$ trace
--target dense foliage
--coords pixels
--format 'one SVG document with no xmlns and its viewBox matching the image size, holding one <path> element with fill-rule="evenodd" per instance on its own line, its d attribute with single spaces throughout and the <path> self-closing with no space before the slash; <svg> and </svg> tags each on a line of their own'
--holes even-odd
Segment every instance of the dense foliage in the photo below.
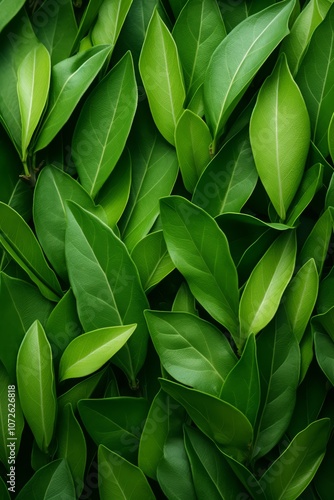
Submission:
<svg viewBox="0 0 334 500">
<path fill-rule="evenodd" d="M 261 500 L 332 499 L 334 488 L 334 401 L 334 282 L 333 259 L 334 174 L 334 7 L 330 0 L 226 0 L 44 0 L 1 0 L 0 5 L 0 241 L 1 245 L 0 420 L 0 499 L 99 499 Z"/>
</svg>

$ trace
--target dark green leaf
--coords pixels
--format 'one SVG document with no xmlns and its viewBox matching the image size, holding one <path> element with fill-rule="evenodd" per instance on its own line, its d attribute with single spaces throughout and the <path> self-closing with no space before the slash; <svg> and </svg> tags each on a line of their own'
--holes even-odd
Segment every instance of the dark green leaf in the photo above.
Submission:
<svg viewBox="0 0 334 500">
<path fill-rule="evenodd" d="M 0 31 L 0 33 L 3 29 L 19 11 L 21 9 L 25 2 L 25 0 L 19 0 L 15 2 L 11 0 L 2 0 L 0 5 L 1 5 Z"/>
<path fill-rule="evenodd" d="M 315 352 L 318 363 L 321 369 L 333 386 L 334 384 L 334 344 L 332 339 L 327 335 L 316 330 L 314 339 L 315 345 Z"/>
</svg>

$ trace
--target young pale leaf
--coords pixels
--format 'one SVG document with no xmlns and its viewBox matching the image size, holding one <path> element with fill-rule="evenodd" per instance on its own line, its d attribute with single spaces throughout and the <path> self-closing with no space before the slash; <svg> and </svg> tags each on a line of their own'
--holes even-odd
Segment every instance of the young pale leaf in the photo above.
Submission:
<svg viewBox="0 0 334 500">
<path fill-rule="evenodd" d="M 99 479 L 99 491 L 101 500 L 110 500 L 112 497 L 114 500 L 129 499 L 135 498 L 139 500 L 155 500 L 155 496 L 144 474 L 141 469 L 129 462 L 121 456 L 102 445 L 100 445 L 98 449 Z"/>
<path fill-rule="evenodd" d="M 1 9 L 0 28 L 0 32 L 2 31 L 5 26 L 6 26 L 22 7 L 24 5 L 25 1 L 26 0 L 19 0 L 15 2 L 11 0 L 2 0 L 1 3 Z"/>
<path fill-rule="evenodd" d="M 132 2 L 132 0 L 104 0 L 98 12 L 98 17 L 91 32 L 91 39 L 94 45 L 100 45 L 107 44 L 114 47 Z"/>
<path fill-rule="evenodd" d="M 113 356 L 119 351 L 128 340 L 136 328 L 136 325 L 129 325 L 127 326 L 118 326 L 108 327 L 83 334 L 72 340 L 65 350 L 60 360 L 59 373 L 59 380 L 62 381 L 69 378 L 77 378 L 89 375 L 100 368 Z"/>
<path fill-rule="evenodd" d="M 185 199 L 178 196 L 172 196 L 161 200 L 161 215 L 164 235 L 169 253 L 176 267 L 185 277 L 192 293 L 214 318 L 222 324 L 236 337 L 238 330 L 237 310 L 238 306 L 238 279 L 236 269 L 231 256 L 227 239 L 225 235 L 219 228 L 217 224 L 208 214 Z"/>
<path fill-rule="evenodd" d="M 34 152 L 41 150 L 47 146 L 66 123 L 82 96 L 90 85 L 102 67 L 110 51 L 110 46 L 98 46 L 77 54 L 60 62 L 53 67 L 51 73 L 51 84 L 48 104 L 34 150 Z"/>
<path fill-rule="evenodd" d="M 26 162 L 27 154 L 27 150 L 34 132 L 42 115 L 47 99 L 49 90 L 51 65 L 50 57 L 49 53 L 43 44 L 39 43 L 29 52 L 20 65 L 18 69 L 18 76 L 17 88 L 22 128 L 22 159 Z"/>
<path fill-rule="evenodd" d="M 328 154 L 328 141 L 327 137 L 329 124 L 334 111 L 334 5 L 332 5 L 324 20 L 315 31 L 310 43 L 306 54 L 302 62 L 296 78 L 296 81 L 302 93 L 306 103 L 311 122 L 312 132 L 312 139 L 325 158 Z"/>
<path fill-rule="evenodd" d="M 18 213 L 7 205 L 0 202 L 0 242 L 13 259 L 21 266 L 31 279 L 38 287 L 42 294 L 51 301 L 58 301 L 62 294 L 61 288 L 57 278 L 54 272 L 48 265 L 38 241 L 31 229 Z"/>
<path fill-rule="evenodd" d="M 247 418 L 236 408 L 228 403 L 213 396 L 181 385 L 168 380 L 160 379 L 161 388 L 170 395 L 184 407 L 193 421 L 199 428 L 203 432 L 211 439 L 221 446 L 224 451 L 238 460 L 242 461 L 249 455 L 249 447 L 252 441 L 253 435 L 253 430 L 251 425 Z"/>
<path fill-rule="evenodd" d="M 190 101 L 198 89 L 204 82 L 208 62 L 213 52 L 219 44 L 226 37 L 226 32 L 223 20 L 217 4 L 214 0 L 189 0 L 177 18 L 173 31 L 173 36 L 176 42 L 184 74 L 188 102 Z"/>
<path fill-rule="evenodd" d="M 177 123 L 183 111 L 183 106 L 185 98 L 185 92 L 182 73 L 176 45 L 168 29 L 161 19 L 157 10 L 155 10 L 150 21 L 141 53 L 139 63 L 140 72 L 148 99 L 152 115 L 157 127 L 165 139 L 173 145 L 175 144 L 174 136 Z"/>
<path fill-rule="evenodd" d="M 91 196 L 95 197 L 115 167 L 125 146 L 134 116 L 137 104 L 137 90 L 131 53 L 127 52 L 121 60 L 96 87 L 85 102 L 76 125 L 72 142 L 72 153 L 78 172 L 81 183 Z"/>
<path fill-rule="evenodd" d="M 208 165 L 202 174 L 197 184 L 193 195 L 192 202 L 202 208 L 212 216 L 214 217 L 225 212 L 239 212 L 254 190 L 258 177 L 254 162 L 253 155 L 250 146 L 248 129 L 245 128 L 229 141 L 224 146 Z"/>
<path fill-rule="evenodd" d="M 219 397 L 226 378 L 236 363 L 237 359 L 224 335 L 211 324 L 191 314 L 180 312 L 168 312 L 146 311 L 145 316 L 154 345 L 162 364 L 166 370 L 177 381 L 194 388 Z"/>
<path fill-rule="evenodd" d="M 334 386 L 334 343 L 332 339 L 326 334 L 318 331 L 316 331 L 314 336 L 315 352 L 318 363 L 321 369 L 331 383 Z"/>
<path fill-rule="evenodd" d="M 181 172 L 184 184 L 187 190 L 192 193 L 199 178 L 211 158 L 209 148 L 212 141 L 210 132 L 205 122 L 198 116 L 191 111 L 187 109 L 182 114 L 177 124 L 175 132 L 175 145 Z"/>
<path fill-rule="evenodd" d="M 294 438 L 288 447 L 269 468 L 261 478 L 260 483 L 265 490 L 267 500 L 276 500 L 279 498 L 284 498 L 284 500 L 294 500 L 298 498 L 312 480 L 324 457 L 330 430 L 330 420 L 325 418 L 312 423 Z"/>
<path fill-rule="evenodd" d="M 56 416 L 57 404 L 52 356 L 51 348 L 41 324 L 36 320 L 28 330 L 23 340 L 18 353 L 17 360 L 17 379 L 19 395 L 23 413 L 34 436 L 39 448 L 46 453 L 51 442 L 53 435 Z"/>
<path fill-rule="evenodd" d="M 76 298 L 79 317 L 84 329 L 88 331 L 106 327 L 137 323 L 138 327 L 125 346 L 114 356 L 113 361 L 118 366 L 127 374 L 132 384 L 136 385 L 136 376 L 145 359 L 148 337 L 147 327 L 142 313 L 148 306 L 147 300 L 141 286 L 137 270 L 124 245 L 111 230 L 101 221 L 74 203 L 68 202 L 68 226 L 66 232 L 65 248 L 70 280 Z"/>
<path fill-rule="evenodd" d="M 278 61 L 273 72 L 266 80 L 260 90 L 256 104 L 252 114 L 250 125 L 250 140 L 257 170 L 268 195 L 280 218 L 284 220 L 288 209 L 301 181 L 310 141 L 310 122 L 307 109 L 300 91 L 293 79 L 287 65 L 286 58 L 283 54 Z"/>
<path fill-rule="evenodd" d="M 238 343 L 242 346 L 250 333 L 256 334 L 264 328 L 274 316 L 278 308 L 282 295 L 292 276 L 295 264 L 297 245 L 295 231 L 285 232 L 275 240 L 253 270 L 247 282 L 240 300 L 239 316 L 240 318 L 240 338 Z"/>
<path fill-rule="evenodd" d="M 288 0 L 272 6 L 246 19 L 227 35 L 214 52 L 209 63 L 204 84 L 204 97 L 206 118 L 214 138 L 214 153 L 216 148 L 215 144 L 222 132 L 227 121 L 233 110 L 250 84 L 256 73 L 271 53 L 288 32 L 288 21 L 294 6 L 294 0 Z"/>
</svg>

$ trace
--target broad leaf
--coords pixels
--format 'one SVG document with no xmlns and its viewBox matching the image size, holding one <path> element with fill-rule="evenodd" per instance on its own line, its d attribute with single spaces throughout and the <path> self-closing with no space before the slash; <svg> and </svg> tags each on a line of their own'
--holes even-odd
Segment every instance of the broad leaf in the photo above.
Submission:
<svg viewBox="0 0 334 500">
<path fill-rule="evenodd" d="M 185 92 L 181 67 L 176 46 L 171 34 L 159 15 L 155 9 L 148 27 L 139 62 L 139 68 L 149 103 L 152 115 L 157 127 L 165 139 L 173 145 L 175 144 L 174 135 L 177 122 L 183 111 L 183 106 L 185 98 Z"/>
<path fill-rule="evenodd" d="M 293 1 L 288 0 L 272 6 L 246 19 L 227 35 L 214 52 L 209 63 L 204 84 L 205 115 L 214 139 L 213 151 L 216 152 L 216 143 L 224 128 L 227 120 L 259 69 L 271 53 L 288 32 L 288 21 L 294 5 Z"/>
<path fill-rule="evenodd" d="M 131 53 L 128 52 L 97 86 L 85 102 L 76 125 L 72 142 L 72 155 L 75 162 L 81 183 L 91 196 L 95 197 L 111 173 L 120 157 L 125 145 L 131 127 L 137 104 L 137 90 Z M 104 106 L 100 108 L 103 101 Z"/>
<path fill-rule="evenodd" d="M 19 0 L 15 2 L 11 0 L 2 0 L 1 3 L 1 8 L 0 29 L 0 33 L 3 29 L 19 11 L 23 6 L 25 2 L 25 0 Z"/>
<path fill-rule="evenodd" d="M 321 369 L 333 386 L 334 384 L 334 345 L 333 341 L 327 334 L 317 331 L 316 331 L 314 336 L 315 348 L 315 352 L 318 363 Z"/>
<path fill-rule="evenodd" d="M 191 314 L 180 312 L 168 312 L 146 311 L 145 316 L 153 342 L 162 364 L 166 370 L 177 381 L 194 388 L 219 397 L 224 383 L 237 360 L 225 336 L 211 324 Z"/>
<path fill-rule="evenodd" d="M 89 375 L 103 366 L 126 343 L 136 328 L 136 325 L 130 325 L 128 326 L 118 326 L 108 327 L 83 334 L 72 340 L 65 350 L 60 360 L 59 373 L 59 377 L 60 381 L 70 378 L 77 378 Z"/>
<path fill-rule="evenodd" d="M 91 38 L 94 45 L 100 45 L 107 44 L 113 47 L 115 44 L 129 9 L 132 3 L 132 0 L 104 0 L 98 12 L 98 16 L 95 24 L 91 32 Z"/>
<path fill-rule="evenodd" d="M 272 74 L 267 79 L 260 90 L 256 104 L 252 114 L 250 125 L 250 138 L 256 166 L 260 178 L 280 218 L 284 220 L 288 209 L 301 181 L 310 141 L 310 122 L 306 106 L 300 91 L 293 79 L 289 70 L 284 54 L 278 61 Z"/>
<path fill-rule="evenodd" d="M 23 340 L 18 353 L 17 360 L 17 379 L 19 395 L 23 413 L 39 447 L 42 451 L 46 453 L 51 442 L 53 435 L 56 416 L 57 405 L 51 348 L 41 325 L 37 319 L 28 330 Z"/>
</svg>

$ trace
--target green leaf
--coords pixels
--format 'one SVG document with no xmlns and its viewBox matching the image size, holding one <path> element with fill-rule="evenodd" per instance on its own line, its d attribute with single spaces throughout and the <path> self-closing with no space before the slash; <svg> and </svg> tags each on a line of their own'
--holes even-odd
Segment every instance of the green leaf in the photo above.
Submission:
<svg viewBox="0 0 334 500">
<path fill-rule="evenodd" d="M 328 142 L 329 152 L 331 156 L 333 163 L 334 161 L 334 113 L 333 113 L 328 129 Z"/>
<path fill-rule="evenodd" d="M 5 484 L 5 483 L 1 476 L 0 479 L 0 494 L 2 499 L 3 497 L 3 500 L 11 500 L 8 488 L 9 485 Z"/>
<path fill-rule="evenodd" d="M 25 2 L 25 0 L 19 0 L 15 2 L 11 0 L 1 0 L 0 6 L 1 6 L 0 30 L 0 33 L 3 29 L 19 11 L 23 6 Z"/>
<path fill-rule="evenodd" d="M 293 439 L 289 446 L 269 468 L 261 478 L 260 483 L 265 490 L 267 500 L 276 500 L 281 497 L 287 500 L 294 500 L 298 498 L 311 481 L 315 474 L 324 457 L 329 434 L 329 425 L 330 421 L 326 418 L 313 422 Z"/>
<path fill-rule="evenodd" d="M 125 146 L 137 105 L 137 90 L 131 53 L 129 51 L 122 59 L 95 88 L 86 101 L 82 109 L 74 131 L 72 143 L 72 153 L 77 169 L 81 183 L 91 196 L 95 197 L 115 167 Z M 101 109 L 101 102 L 105 103 Z"/>
<path fill-rule="evenodd" d="M 79 423 L 74 414 L 73 409 L 71 404 L 67 404 L 60 413 L 58 420 L 57 435 L 58 445 L 56 455 L 57 458 L 62 458 L 66 460 L 71 472 L 76 488 L 76 492 L 77 496 L 80 496 L 84 483 L 83 483 L 86 464 L 87 450 L 85 438 Z"/>
<path fill-rule="evenodd" d="M 228 0 L 223 0 L 219 5 L 228 33 L 229 32 L 245 19 L 250 16 L 262 10 L 276 2 L 273 0 L 239 0 L 236 2 L 231 2 Z"/>
<path fill-rule="evenodd" d="M 294 270 L 296 254 L 296 237 L 295 232 L 292 231 L 284 233 L 275 240 L 253 270 L 247 282 L 240 300 L 239 316 L 240 318 L 240 333 L 239 346 L 244 343 L 250 333 L 256 334 L 264 328 L 274 316 L 277 310 L 284 291 L 290 281 Z"/>
<path fill-rule="evenodd" d="M 214 153 L 216 148 L 215 143 L 221 134 L 230 115 L 238 102 L 247 89 L 256 73 L 271 53 L 288 32 L 288 21 L 295 2 L 289 0 L 270 7 L 246 19 L 228 34 L 213 53 L 209 63 L 204 84 L 204 97 L 206 118 L 214 139 Z"/>
<path fill-rule="evenodd" d="M 46 147 L 62 128 L 69 118 L 79 101 L 94 79 L 102 67 L 110 51 L 110 46 L 96 46 L 82 53 L 77 54 L 60 62 L 53 67 L 51 73 L 51 84 L 48 104 L 34 150 L 36 152 Z"/>
<path fill-rule="evenodd" d="M 99 491 L 101 500 L 108 500 L 112 498 L 116 500 L 130 499 L 147 500 L 153 500 L 156 498 L 146 478 L 141 469 L 131 463 L 118 454 L 109 449 L 101 444 L 98 449 L 99 481 Z"/>
<path fill-rule="evenodd" d="M 312 325 L 316 331 L 317 328 L 318 330 L 318 326 L 321 325 L 321 326 L 334 342 L 334 306 L 333 306 L 325 312 L 321 314 L 312 317 Z"/>
<path fill-rule="evenodd" d="M 195 303 L 195 299 L 190 290 L 188 284 L 184 281 L 179 288 L 174 300 L 172 307 L 172 312 L 183 312 L 190 313 L 194 315 L 198 316 L 198 312 Z"/>
<path fill-rule="evenodd" d="M 331 438 L 328 444 L 327 451 L 323 461 L 320 466 L 314 479 L 314 484 L 317 492 L 321 500 L 331 500 L 331 492 L 333 491 L 334 483 L 334 478 L 332 472 L 334 463 L 333 442 L 333 438 Z"/>
<path fill-rule="evenodd" d="M 131 256 L 138 270 L 140 277 L 143 289 L 147 291 L 156 285 L 172 271 L 175 267 L 168 253 L 162 231 L 157 231 L 149 234 L 139 241 L 132 251 Z"/>
<path fill-rule="evenodd" d="M 22 140 L 21 144 L 22 156 L 23 161 L 26 161 L 27 155 L 27 150 L 34 132 L 37 127 L 47 101 L 50 83 L 51 62 L 49 53 L 43 44 L 39 43 L 29 52 L 20 65 L 18 69 L 18 76 L 17 88 L 22 128 Z"/>
<path fill-rule="evenodd" d="M 280 440 L 288 426 L 294 409 L 296 398 L 296 391 L 299 383 L 300 363 L 300 353 L 298 343 L 287 324 L 277 318 L 270 324 L 258 338 L 257 345 L 258 362 L 261 384 L 261 402 L 253 450 L 253 458 L 257 459 L 267 454 Z"/>
<path fill-rule="evenodd" d="M 230 466 L 232 470 L 244 487 L 249 493 L 251 498 L 258 500 L 266 500 L 266 496 L 258 480 L 250 470 L 241 463 L 236 460 L 232 457 L 228 455 L 223 452 L 224 457 Z M 247 495 L 244 497 L 239 497 L 242 498 L 248 499 Z"/>
<path fill-rule="evenodd" d="M 299 342 L 301 341 L 303 335 L 314 308 L 318 293 L 319 279 L 317 270 L 314 259 L 310 259 L 300 268 L 298 272 L 288 285 L 282 301 L 291 330 Z"/>
<path fill-rule="evenodd" d="M 327 334 L 317 331 L 316 331 L 314 336 L 315 350 L 316 357 L 319 365 L 321 369 L 333 386 L 334 384 L 334 345 L 333 341 Z"/>
<path fill-rule="evenodd" d="M 103 366 L 126 343 L 136 328 L 136 325 L 130 325 L 126 326 L 116 326 L 103 328 L 90 332 L 81 335 L 72 340 L 65 350 L 60 360 L 59 373 L 59 380 L 62 381 L 69 378 L 77 378 L 89 375 Z"/>
<path fill-rule="evenodd" d="M 208 165 L 202 174 L 196 187 L 193 195 L 192 202 L 202 208 L 212 216 L 214 217 L 225 212 L 239 212 L 254 190 L 258 177 L 252 153 L 250 146 L 248 129 L 245 129 L 229 140 Z"/>
<path fill-rule="evenodd" d="M 74 201 L 87 210 L 98 216 L 102 215 L 101 207 L 96 207 L 87 192 L 82 188 L 80 184 L 69 175 L 54 166 L 50 165 L 43 169 L 38 178 L 34 193 L 34 200 L 33 213 L 36 232 L 39 240 L 48 259 L 60 277 L 67 282 L 68 276 L 65 254 L 66 207 L 65 201 L 69 200 Z"/>
<path fill-rule="evenodd" d="M 17 380 L 19 395 L 23 413 L 34 436 L 39 448 L 46 453 L 51 442 L 53 435 L 56 416 L 57 405 L 54 374 L 52 358 L 51 348 L 41 324 L 36 320 L 28 330 L 23 340 L 18 353 L 17 360 Z"/>
<path fill-rule="evenodd" d="M 32 281 L 36 284 L 43 295 L 50 300 L 54 301 L 58 301 L 62 294 L 62 290 L 55 274 L 48 265 L 38 241 L 31 229 L 18 213 L 7 205 L 0 202 L 0 242 L 13 259 L 21 266 L 28 275 Z"/>
<path fill-rule="evenodd" d="M 79 317 L 85 331 L 93 330 L 106 327 L 122 325 L 137 324 L 136 332 L 132 335 L 127 344 L 113 357 L 113 362 L 125 372 L 134 386 L 136 385 L 136 376 L 145 359 L 148 337 L 148 332 L 142 311 L 148 307 L 147 300 L 141 286 L 137 270 L 127 251 L 125 246 L 105 224 L 73 202 L 69 202 L 68 217 L 68 227 L 66 233 L 66 255 L 69 271 L 69 278 L 76 298 Z"/>
<path fill-rule="evenodd" d="M 72 47 L 72 54 L 76 50 L 79 43 L 82 39 L 88 32 L 92 26 L 95 20 L 99 10 L 104 0 L 89 0 L 88 4 L 85 9 L 82 15 L 76 37 Z M 90 36 L 88 35 L 89 39 L 90 41 Z M 91 47 L 91 41 L 90 44 Z"/>
<path fill-rule="evenodd" d="M 310 122 L 306 106 L 300 91 L 293 79 L 287 64 L 286 58 L 283 54 L 279 59 L 272 74 L 266 80 L 260 90 L 256 104 L 252 114 L 250 125 L 250 139 L 256 166 L 259 176 L 272 203 L 281 219 L 285 220 L 287 211 L 296 193 L 302 177 L 310 141 Z"/>
<path fill-rule="evenodd" d="M 24 486 L 17 496 L 17 500 L 25 500 L 29 498 L 32 500 L 39 500 L 43 499 L 47 500 L 60 499 L 72 499 L 76 498 L 74 485 L 70 470 L 67 464 L 66 460 L 55 460 L 38 470 Z"/>
<path fill-rule="evenodd" d="M 113 47 L 115 44 L 119 34 L 133 0 L 104 0 L 98 12 L 98 16 L 94 26 L 91 32 L 91 38 L 94 45 L 100 45 L 107 44 Z"/>
<path fill-rule="evenodd" d="M 189 0 L 178 17 L 173 29 L 173 36 L 177 46 L 184 75 L 188 103 L 191 99 L 197 90 L 204 82 L 208 62 L 212 54 L 221 41 L 225 38 L 226 32 L 223 20 L 217 4 L 214 0 Z"/>
<path fill-rule="evenodd" d="M 253 435 L 253 430 L 251 425 L 247 418 L 236 408 L 228 403 L 213 396 L 181 385 L 168 380 L 160 379 L 162 389 L 184 406 L 190 417 L 199 428 L 203 432 L 211 439 L 221 446 L 224 451 L 228 454 L 235 457 L 238 461 L 242 461 L 249 455 L 249 447 L 252 441 Z"/>
<path fill-rule="evenodd" d="M 183 111 L 183 106 L 185 98 L 185 92 L 182 73 L 176 45 L 168 29 L 161 19 L 157 11 L 155 9 L 148 27 L 139 62 L 139 68 L 147 96 L 153 118 L 158 129 L 165 139 L 173 145 L 175 144 L 174 136 L 177 123 Z"/>
<path fill-rule="evenodd" d="M 184 184 L 187 190 L 192 193 L 198 180 L 206 166 L 209 162 L 211 158 L 209 148 L 212 140 L 210 132 L 206 124 L 201 118 L 191 111 L 187 109 L 182 114 L 177 124 L 175 132 L 175 142 L 177 155 Z"/>
<path fill-rule="evenodd" d="M 241 357 L 237 364 L 230 371 L 227 376 L 219 397 L 237 408 L 247 417 L 250 422 L 254 427 L 260 403 L 260 382 L 256 350 L 255 335 L 250 335 L 245 346 Z"/>
<path fill-rule="evenodd" d="M 70 403 L 72 406 L 74 411 L 76 412 L 78 402 L 82 399 L 86 399 L 90 398 L 99 384 L 104 375 L 105 375 L 106 369 L 103 369 L 89 377 L 86 378 L 80 382 L 75 385 L 65 393 L 58 397 L 58 407 L 59 411 L 62 411 L 66 405 Z"/>
<path fill-rule="evenodd" d="M 296 78 L 296 81 L 304 97 L 310 118 L 312 130 L 312 139 L 325 158 L 328 154 L 328 141 L 327 137 L 329 124 L 334 111 L 334 25 L 334 6 L 332 5 L 324 20 L 315 31 L 310 42 L 307 52 L 302 62 Z"/>
<path fill-rule="evenodd" d="M 178 196 L 172 196 L 161 200 L 161 214 L 164 235 L 169 253 L 176 267 L 186 279 L 191 291 L 195 297 L 211 315 L 215 319 L 225 326 L 235 337 L 238 329 L 237 311 L 238 303 L 238 280 L 235 266 L 230 255 L 229 246 L 225 234 L 221 231 L 216 223 L 208 214 L 185 199 Z M 219 265 L 224 261 L 224 266 Z"/>
<path fill-rule="evenodd" d="M 229 373 L 235 365 L 237 360 L 225 336 L 211 324 L 191 314 L 180 312 L 168 312 L 146 311 L 145 316 L 154 346 L 165 369 L 177 381 L 209 394 L 219 397 L 224 383 Z"/>
<path fill-rule="evenodd" d="M 16 375 L 16 360 L 18 351 L 23 338 L 26 332 L 33 322 L 38 319 L 43 326 L 46 322 L 52 310 L 53 304 L 40 294 L 39 290 L 34 286 L 21 280 L 9 276 L 2 272 L 0 275 L 0 292 L 1 314 L 1 320 L 6 327 L 6 335 L 0 335 L 0 358 L 12 380 L 14 382 Z"/>
<path fill-rule="evenodd" d="M 132 463 L 136 463 L 138 450 L 140 435 L 146 419 L 149 408 L 147 400 L 143 398 L 127 397 L 116 397 L 112 398 L 81 400 L 78 404 L 79 413 L 87 431 L 97 445 L 102 444 Z"/>
</svg>

